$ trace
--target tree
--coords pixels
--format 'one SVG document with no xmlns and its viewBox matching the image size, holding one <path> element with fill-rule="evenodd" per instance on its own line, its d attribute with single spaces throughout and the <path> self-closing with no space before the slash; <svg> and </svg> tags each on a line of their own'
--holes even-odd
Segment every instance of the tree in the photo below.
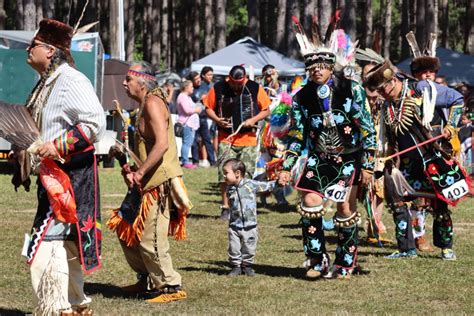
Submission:
<svg viewBox="0 0 474 316">
<path fill-rule="evenodd" d="M 448 0 L 441 0 L 440 3 L 440 9 L 439 11 L 441 16 L 440 20 L 441 20 L 440 26 L 441 32 L 441 38 L 440 43 L 442 47 L 449 48 L 448 38 L 449 34 L 449 9 Z"/>
<path fill-rule="evenodd" d="M 402 9 L 401 30 L 401 60 L 410 56 L 410 52 L 408 43 L 405 37 L 406 34 L 410 32 L 410 23 L 409 0 L 402 0 Z"/>
<path fill-rule="evenodd" d="M 214 48 L 213 41 L 213 19 L 212 15 L 213 9 L 213 1 L 211 0 L 204 0 L 204 19 L 205 23 L 204 38 L 204 54 L 207 55 L 211 53 L 212 52 Z"/>
<path fill-rule="evenodd" d="M 0 0 L 0 30 L 1 30 L 5 29 L 6 21 L 6 12 L 4 8 L 4 0 Z"/>
<path fill-rule="evenodd" d="M 226 0 L 216 0 L 216 32 L 215 36 L 216 50 L 223 49 L 226 45 Z"/>
<path fill-rule="evenodd" d="M 426 40 L 426 38 L 425 27 L 427 22 L 426 13 L 426 0 L 417 0 L 416 13 L 416 31 L 415 33 L 417 41 L 420 46 L 423 46 Z"/>
<path fill-rule="evenodd" d="M 23 10 L 24 10 L 23 14 L 24 26 L 24 30 L 31 31 L 35 30 L 37 26 L 36 19 L 36 5 L 34 0 L 23 0 Z"/>
<path fill-rule="evenodd" d="M 360 39 L 361 46 L 364 47 L 372 47 L 373 35 L 373 19 L 372 0 L 366 0 L 364 5 L 362 9 L 363 9 L 362 19 L 363 25 L 362 31 L 363 33 Z"/>
<path fill-rule="evenodd" d="M 194 6 L 192 7 L 193 19 L 193 31 L 192 29 L 193 36 L 193 40 L 192 59 L 195 60 L 199 59 L 200 55 L 200 45 L 201 41 L 200 38 L 200 34 L 201 4 L 201 0 L 195 0 L 194 2 Z"/>
<path fill-rule="evenodd" d="M 468 54 L 474 55 L 474 25 L 473 21 L 474 13 L 474 0 L 467 0 L 468 4 L 466 8 L 466 17 L 465 40 L 464 51 L 467 55 Z"/>
<path fill-rule="evenodd" d="M 285 49 L 285 45 L 284 41 L 286 25 L 285 23 L 286 19 L 286 15 L 287 1 L 285 0 L 278 0 L 278 13 L 276 23 L 275 46 L 274 46 L 277 50 L 282 51 L 286 50 Z"/>
<path fill-rule="evenodd" d="M 253 38 L 257 41 L 260 41 L 260 32 L 259 11 L 260 1 L 256 0 L 247 0 L 246 3 L 247 3 L 248 19 L 248 32 L 249 36 Z"/>
<path fill-rule="evenodd" d="M 383 51 L 383 55 L 384 57 L 389 59 L 390 57 L 390 42 L 391 38 L 392 18 L 392 0 L 384 0 L 383 6 L 385 8 L 383 17 L 385 22 L 384 21 Z"/>
<path fill-rule="evenodd" d="M 292 17 L 293 15 L 299 18 L 300 12 L 298 5 L 298 1 L 292 0 L 288 0 L 287 4 L 288 8 L 287 13 L 285 24 L 286 25 L 285 29 L 286 33 L 286 50 L 286 54 L 291 57 L 296 58 L 299 56 L 299 52 L 298 45 L 296 41 L 296 37 L 292 29 L 292 23 L 293 25 Z"/>
<path fill-rule="evenodd" d="M 357 2 L 351 1 L 347 1 L 345 5 L 344 9 L 342 13 L 343 15 L 342 17 L 341 26 L 347 34 L 349 34 L 352 39 L 356 39 L 356 6 Z"/>
<path fill-rule="evenodd" d="M 161 13 L 162 13 L 161 18 L 161 54 L 163 62 L 167 68 L 170 68 L 171 66 L 169 38 L 168 34 L 170 30 L 169 25 L 170 25 L 169 4 L 169 0 L 162 0 Z"/>
<path fill-rule="evenodd" d="M 331 1 L 329 0 L 319 0 L 318 6 L 320 31 L 322 32 L 321 37 L 323 40 L 327 40 L 325 38 L 326 32 L 330 23 L 331 17 L 333 13 Z"/>
<path fill-rule="evenodd" d="M 125 52 L 127 61 L 133 61 L 134 57 L 133 55 L 135 47 L 135 2 L 132 0 L 124 0 L 124 13 L 125 25 L 124 29 L 125 33 Z"/>
</svg>

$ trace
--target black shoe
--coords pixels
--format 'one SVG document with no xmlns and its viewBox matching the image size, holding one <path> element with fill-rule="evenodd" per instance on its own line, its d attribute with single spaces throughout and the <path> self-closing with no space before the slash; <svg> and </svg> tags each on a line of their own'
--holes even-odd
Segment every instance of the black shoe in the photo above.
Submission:
<svg viewBox="0 0 474 316">
<path fill-rule="evenodd" d="M 221 213 L 220 220 L 227 221 L 231 220 L 230 219 L 230 209 L 227 207 L 225 207 L 221 206 Z"/>
<path fill-rule="evenodd" d="M 246 276 L 253 277 L 256 275 L 255 271 L 253 270 L 251 266 L 247 266 L 242 268 L 243 272 Z"/>
<path fill-rule="evenodd" d="M 233 267 L 231 271 L 227 274 L 229 275 L 227 276 L 234 277 L 238 276 L 242 274 L 242 270 L 241 267 Z"/>
</svg>

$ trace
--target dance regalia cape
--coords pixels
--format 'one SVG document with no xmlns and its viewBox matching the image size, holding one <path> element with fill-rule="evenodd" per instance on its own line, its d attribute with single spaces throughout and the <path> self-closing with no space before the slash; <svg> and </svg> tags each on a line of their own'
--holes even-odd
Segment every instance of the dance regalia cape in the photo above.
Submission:
<svg viewBox="0 0 474 316">
<path fill-rule="evenodd" d="M 57 221 L 71 223 L 71 235 L 66 239 L 77 241 L 82 268 L 87 274 L 101 267 L 100 257 L 101 249 L 101 220 L 96 158 L 94 152 L 94 147 L 79 125 L 69 127 L 53 142 L 61 155 L 65 160 L 64 164 L 48 159 L 41 162 L 40 169 L 40 178 L 38 182 L 38 198 L 39 202 L 31 233 L 31 237 L 27 253 L 27 263 L 32 264 L 39 247 L 45 236 L 49 226 L 54 217 Z"/>
<path fill-rule="evenodd" d="M 472 182 L 464 170 L 456 160 L 451 158 L 441 144 L 433 142 L 403 154 L 399 157 L 399 169 L 402 175 L 411 187 L 411 192 L 406 192 L 405 198 L 390 190 L 390 185 L 386 185 L 386 197 L 388 202 L 397 202 L 403 199 L 412 199 L 416 197 L 435 197 L 451 205 L 456 205 L 469 191 Z M 401 151 L 427 140 L 440 133 L 437 129 L 430 131 L 422 124 L 423 110 L 423 99 L 422 94 L 417 87 L 418 82 L 405 80 L 404 85 L 405 95 L 398 104 L 385 102 L 384 116 L 389 144 L 396 144 L 397 150 Z M 442 117 L 436 109 L 433 122 L 440 122 Z M 457 119 L 452 117 L 450 122 L 455 126 Z"/>
</svg>

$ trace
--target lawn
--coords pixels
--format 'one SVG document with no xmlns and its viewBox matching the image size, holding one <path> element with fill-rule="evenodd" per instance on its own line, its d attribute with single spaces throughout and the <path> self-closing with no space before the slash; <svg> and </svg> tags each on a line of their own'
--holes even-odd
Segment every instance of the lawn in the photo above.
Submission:
<svg viewBox="0 0 474 316">
<path fill-rule="evenodd" d="M 371 272 L 366 275 L 355 276 L 349 280 L 324 280 L 311 282 L 304 279 L 304 271 L 300 266 L 304 260 L 298 216 L 295 211 L 296 195 L 290 197 L 292 208 L 274 210 L 274 199 L 269 197 L 270 207 L 259 209 L 259 229 L 260 235 L 255 268 L 257 276 L 253 278 L 245 277 L 230 278 L 225 275 L 230 271 L 227 262 L 227 242 L 226 223 L 218 219 L 219 196 L 215 181 L 216 169 L 185 170 L 185 181 L 195 206 L 188 220 L 188 239 L 184 241 L 171 241 L 171 252 L 175 267 L 183 275 L 183 285 L 188 295 L 188 300 L 160 305 L 151 305 L 140 299 L 123 297 L 118 287 L 136 282 L 134 273 L 127 265 L 116 236 L 103 225 L 103 268 L 86 278 L 86 291 L 93 299 L 92 307 L 97 315 L 192 314 L 363 314 L 370 313 L 405 314 L 409 313 L 426 314 L 474 314 L 474 256 L 471 245 L 474 235 L 473 198 L 465 200 L 454 210 L 453 219 L 455 227 L 455 249 L 459 260 L 452 262 L 443 262 L 439 257 L 439 251 L 431 255 L 424 255 L 414 259 L 388 260 L 382 257 L 394 251 L 393 245 L 382 248 L 368 246 L 363 241 L 360 249 L 359 262 Z M 2 237 L 0 239 L 0 315 L 10 315 L 30 313 L 34 307 L 28 266 L 20 255 L 24 233 L 29 233 L 36 209 L 35 186 L 29 194 L 23 190 L 16 193 L 10 183 L 10 175 L 0 175 Z M 125 192 L 119 169 L 100 169 L 100 177 L 102 201 L 102 215 L 105 223 L 112 208 L 118 207 Z M 335 246 L 334 232 L 328 232 L 329 251 L 333 257 Z M 393 224 L 390 214 L 386 213 L 383 218 L 393 238 Z M 428 234 L 431 239 L 431 215 L 428 219 Z M 365 231 L 360 231 L 361 240 L 366 236 Z"/>
</svg>

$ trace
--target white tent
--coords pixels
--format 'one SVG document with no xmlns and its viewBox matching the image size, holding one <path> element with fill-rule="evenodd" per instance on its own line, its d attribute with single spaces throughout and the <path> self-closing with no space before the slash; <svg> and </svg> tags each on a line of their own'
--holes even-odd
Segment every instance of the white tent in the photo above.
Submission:
<svg viewBox="0 0 474 316">
<path fill-rule="evenodd" d="M 440 70 L 438 74 L 445 76 L 449 84 L 452 85 L 463 81 L 474 86 L 474 56 L 464 54 L 444 48 L 438 47 L 436 50 L 436 55 L 440 60 Z M 410 74 L 410 68 L 409 66 L 412 58 L 408 58 L 397 65 L 397 67 Z"/>
<path fill-rule="evenodd" d="M 297 74 L 302 75 L 305 73 L 303 62 L 287 57 L 259 43 L 250 37 L 245 37 L 228 46 L 202 58 L 192 63 L 191 67 L 191 71 L 195 71 L 200 72 L 204 66 L 211 66 L 214 70 L 214 74 L 219 75 L 227 75 L 233 66 L 242 64 L 249 72 L 250 66 L 253 66 L 255 75 L 261 75 L 261 69 L 268 64 L 272 64 L 278 69 L 280 76 L 293 76 Z"/>
</svg>

